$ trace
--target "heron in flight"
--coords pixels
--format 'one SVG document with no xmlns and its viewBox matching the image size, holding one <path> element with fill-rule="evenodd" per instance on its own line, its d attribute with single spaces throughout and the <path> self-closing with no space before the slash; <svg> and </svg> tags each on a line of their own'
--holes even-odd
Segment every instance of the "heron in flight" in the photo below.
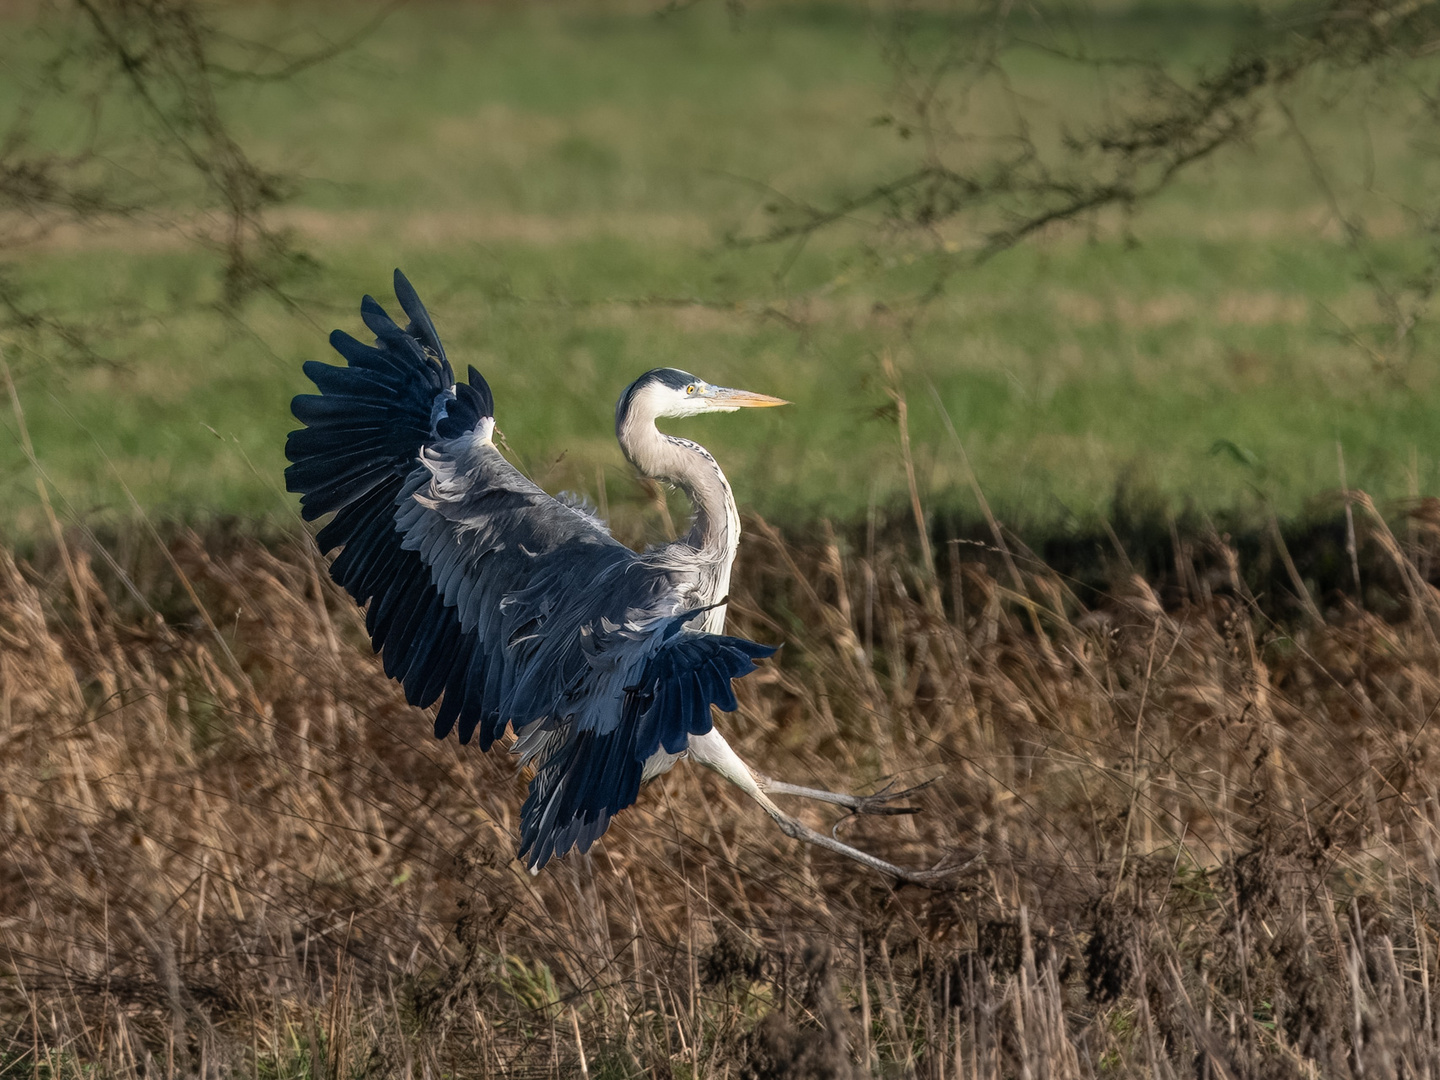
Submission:
<svg viewBox="0 0 1440 1080">
<path fill-rule="evenodd" d="M 535 771 L 521 815 L 520 855 L 534 873 L 553 857 L 590 848 L 616 813 L 636 802 L 642 785 L 686 757 L 719 773 L 757 801 L 788 836 L 830 849 L 901 880 L 925 879 L 808 827 L 776 806 L 772 795 L 806 796 L 862 813 L 914 812 L 888 803 L 896 794 L 861 797 L 782 783 L 747 766 L 713 726 L 710 708 L 737 709 L 731 680 L 748 674 L 775 648 L 723 633 L 727 593 L 741 527 L 732 490 L 713 455 L 692 441 L 659 432 L 656 419 L 788 404 L 775 396 L 719 387 L 673 367 L 648 371 L 625 389 L 616 408 L 616 433 L 625 455 L 642 475 L 679 486 L 693 503 L 694 522 L 684 538 L 637 553 L 615 540 L 601 521 L 580 504 L 550 496 L 509 463 L 496 447 L 493 393 L 474 366 L 459 385 L 432 322 L 409 281 L 397 269 L 393 288 L 409 323 L 402 330 L 369 295 L 361 303 L 362 320 L 377 339 L 372 347 L 337 329 L 329 340 L 348 365 L 304 364 L 320 394 L 295 396 L 291 410 L 304 427 L 289 434 L 287 490 L 300 493 L 304 519 L 335 515 L 316 535 L 323 554 L 339 548 L 329 573 L 365 610 L 366 628 L 389 676 L 401 682 L 408 702 L 423 709 L 440 700 L 433 732 L 489 748 L 509 727 L 516 735 L 512 750 Z"/>
</svg>

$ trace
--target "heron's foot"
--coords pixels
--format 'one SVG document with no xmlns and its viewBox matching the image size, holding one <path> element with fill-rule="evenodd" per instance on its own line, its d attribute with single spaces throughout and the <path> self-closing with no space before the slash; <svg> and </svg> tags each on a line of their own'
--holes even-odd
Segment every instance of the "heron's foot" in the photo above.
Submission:
<svg viewBox="0 0 1440 1080">
<path fill-rule="evenodd" d="M 947 856 L 929 869 L 915 869 L 892 866 L 891 871 L 900 884 L 910 884 L 925 888 L 939 889 L 961 875 L 974 872 L 984 865 L 983 855 L 976 854 L 965 857 Z"/>
<path fill-rule="evenodd" d="M 974 866 L 979 860 L 978 856 L 959 862 L 949 858 L 927 870 L 915 870 L 898 866 L 829 836 L 816 832 L 797 819 L 781 814 L 772 814 L 778 826 L 788 837 L 824 848 L 852 859 L 882 874 L 896 879 L 901 882 L 932 888 L 939 887 L 944 881 Z"/>
<path fill-rule="evenodd" d="M 893 782 L 873 794 L 866 796 L 851 796 L 853 803 L 842 803 L 856 815 L 909 815 L 921 813 L 922 807 L 908 805 L 896 806 L 890 804 L 897 800 L 907 799 L 935 783 L 935 778 L 902 790 L 892 790 L 895 786 Z"/>
<path fill-rule="evenodd" d="M 958 855 L 947 856 L 934 866 L 927 870 L 917 871 L 908 871 L 902 880 L 909 883 L 932 888 L 936 888 L 959 875 L 981 869 L 985 862 L 983 853 L 976 853 L 968 856 Z"/>
<path fill-rule="evenodd" d="M 932 785 L 937 778 L 900 790 L 893 790 L 893 783 L 868 796 L 861 796 L 787 783 L 756 773 L 756 781 L 763 791 L 773 795 L 785 795 L 810 799 L 846 808 L 853 814 L 894 816 L 920 813 L 921 807 L 889 805 L 895 801 L 907 798 Z"/>
</svg>

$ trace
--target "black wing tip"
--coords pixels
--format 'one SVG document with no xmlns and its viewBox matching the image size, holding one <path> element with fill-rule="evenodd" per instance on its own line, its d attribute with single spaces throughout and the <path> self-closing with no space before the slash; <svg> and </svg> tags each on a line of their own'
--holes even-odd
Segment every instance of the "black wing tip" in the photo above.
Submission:
<svg viewBox="0 0 1440 1080">
<path fill-rule="evenodd" d="M 395 268 L 393 278 L 393 290 L 402 309 L 411 320 L 411 327 L 431 328 L 431 322 L 425 308 L 412 284 L 400 269 Z"/>
<path fill-rule="evenodd" d="M 493 393 L 487 381 L 474 365 L 469 365 L 467 375 L 469 386 L 476 391 L 480 398 L 483 406 L 483 416 L 494 417 L 494 402 Z"/>
<path fill-rule="evenodd" d="M 301 413 L 309 400 L 317 398 L 321 395 L 311 394 L 297 394 L 292 397 L 290 404 L 291 415 L 305 424 L 305 420 Z M 297 460 L 289 455 L 289 442 L 300 432 L 292 430 L 287 438 L 287 458 L 292 461 Z"/>
<path fill-rule="evenodd" d="M 454 374 L 434 324 L 416 290 L 402 270 L 396 267 L 393 276 L 393 289 L 402 309 L 410 321 L 406 329 L 407 333 L 421 341 L 426 349 L 434 354 L 444 373 L 447 383 L 454 384 Z"/>
</svg>

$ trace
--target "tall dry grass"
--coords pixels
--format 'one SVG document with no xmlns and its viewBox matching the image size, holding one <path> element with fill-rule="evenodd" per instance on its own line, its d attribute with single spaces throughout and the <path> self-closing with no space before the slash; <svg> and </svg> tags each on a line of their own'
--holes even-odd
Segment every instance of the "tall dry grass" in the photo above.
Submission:
<svg viewBox="0 0 1440 1080">
<path fill-rule="evenodd" d="M 1434 539 L 1422 515 L 1402 543 L 1361 496 L 1356 513 L 1368 606 L 1340 596 L 1308 598 L 1294 627 L 1271 624 L 1224 537 L 1176 540 L 1167 603 L 1116 554 L 1109 593 L 1090 603 L 1023 551 L 950 544 L 928 572 L 901 545 L 791 540 L 753 521 L 741 556 L 731 619 L 743 632 L 787 647 L 739 688 L 741 711 L 720 721 L 743 756 L 782 778 L 852 789 L 925 783 L 915 818 L 845 819 L 804 806 L 808 819 L 898 863 L 958 867 L 943 888 L 899 887 L 830 854 L 794 845 L 723 781 L 684 765 L 650 787 L 587 857 L 568 857 L 532 878 L 512 858 L 524 782 L 505 755 L 436 741 L 370 655 L 357 614 L 306 547 L 183 534 L 160 550 L 72 541 L 26 561 L 0 554 L 0 1076 L 242 1076 L 1083 1077 L 1440 1076 L 1436 735 L 1440 690 L 1440 596 L 1425 575 Z"/>
</svg>

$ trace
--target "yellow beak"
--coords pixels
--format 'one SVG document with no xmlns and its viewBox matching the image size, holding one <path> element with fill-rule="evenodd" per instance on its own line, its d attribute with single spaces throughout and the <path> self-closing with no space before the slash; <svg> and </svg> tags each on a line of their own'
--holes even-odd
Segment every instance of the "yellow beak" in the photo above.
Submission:
<svg viewBox="0 0 1440 1080">
<path fill-rule="evenodd" d="M 707 396 L 718 405 L 728 408 L 743 407 L 765 408 L 792 404 L 789 401 L 769 395 L 736 389 L 716 387 Z"/>
</svg>

